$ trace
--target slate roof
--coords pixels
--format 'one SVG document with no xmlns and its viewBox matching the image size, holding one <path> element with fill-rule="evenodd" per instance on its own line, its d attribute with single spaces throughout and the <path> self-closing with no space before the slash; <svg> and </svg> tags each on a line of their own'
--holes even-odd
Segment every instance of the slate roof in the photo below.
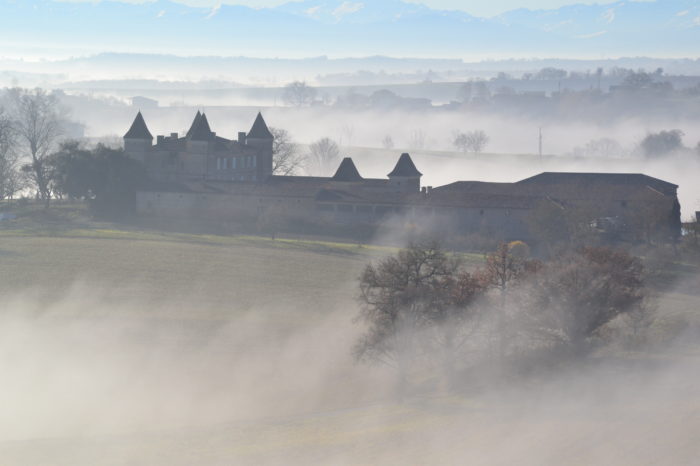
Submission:
<svg viewBox="0 0 700 466">
<path fill-rule="evenodd" d="M 191 125 L 191 126 L 187 132 L 186 135 L 187 138 L 191 137 L 192 134 L 196 128 L 202 115 L 200 111 L 198 110 L 196 115 Z"/>
<path fill-rule="evenodd" d="M 148 139 L 152 140 L 153 136 L 148 129 L 143 117 L 140 111 L 139 111 L 134 120 L 128 132 L 124 135 L 124 139 Z"/>
<path fill-rule="evenodd" d="M 191 133 L 189 136 L 191 140 L 201 141 L 205 141 L 210 139 L 212 135 L 212 131 L 211 130 L 207 119 L 206 114 L 202 113 Z"/>
<path fill-rule="evenodd" d="M 562 172 L 545 172 L 520 181 L 516 184 L 560 185 L 565 184 L 571 186 L 598 186 L 605 185 L 628 186 L 648 186 L 663 192 L 672 191 L 679 187 L 676 185 L 644 174 L 622 173 L 584 173 Z"/>
<path fill-rule="evenodd" d="M 344 182 L 362 181 L 363 179 L 359 173 L 354 163 L 351 158 L 347 157 L 342 160 L 342 161 L 334 176 L 331 178 L 335 181 L 346 181 Z"/>
<path fill-rule="evenodd" d="M 248 138 L 261 139 L 274 139 L 274 137 L 267 126 L 261 113 L 259 112 L 253 125 L 247 136 Z"/>
<path fill-rule="evenodd" d="M 390 177 L 419 177 L 423 175 L 418 171 L 409 154 L 404 152 L 400 157 L 397 163 L 392 172 L 387 175 Z"/>
</svg>

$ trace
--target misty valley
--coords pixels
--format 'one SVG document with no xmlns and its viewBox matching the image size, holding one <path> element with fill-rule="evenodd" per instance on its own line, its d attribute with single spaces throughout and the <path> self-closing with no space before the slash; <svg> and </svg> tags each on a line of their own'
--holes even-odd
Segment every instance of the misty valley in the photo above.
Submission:
<svg viewBox="0 0 700 466">
<path fill-rule="evenodd" d="M 0 1 L 0 466 L 176 465 L 692 465 L 700 458 L 700 61 L 700 7 L 692 0 L 652 0 L 643 2 L 509 1 L 484 3 L 443 0 L 311 1 L 185 0 L 64 2 L 58 0 Z"/>
</svg>

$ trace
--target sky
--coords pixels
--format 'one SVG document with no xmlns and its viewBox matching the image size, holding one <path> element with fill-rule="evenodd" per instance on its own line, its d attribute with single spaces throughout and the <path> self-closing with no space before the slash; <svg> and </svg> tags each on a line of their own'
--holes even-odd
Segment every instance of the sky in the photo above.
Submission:
<svg viewBox="0 0 700 466">
<path fill-rule="evenodd" d="M 461 10 L 476 16 L 493 16 L 511 10 L 519 8 L 538 9 L 555 9 L 567 5 L 584 3 L 589 4 L 605 4 L 612 3 L 616 0 L 587 1 L 583 0 L 532 0 L 528 1 L 518 0 L 432 0 L 404 0 L 413 3 L 420 3 L 435 9 L 444 9 Z M 195 6 L 213 7 L 220 3 L 245 5 L 256 8 L 274 6 L 290 2 L 287 0 L 173 0 L 182 3 Z M 132 3 L 140 3 L 149 0 L 122 0 Z M 75 1 L 96 1 L 94 0 L 71 0 Z"/>
</svg>

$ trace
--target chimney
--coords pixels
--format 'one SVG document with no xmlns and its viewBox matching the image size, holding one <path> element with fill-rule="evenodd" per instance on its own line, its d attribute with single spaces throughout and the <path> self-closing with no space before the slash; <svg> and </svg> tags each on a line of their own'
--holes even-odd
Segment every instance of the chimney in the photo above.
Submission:
<svg viewBox="0 0 700 466">
<path fill-rule="evenodd" d="M 176 140 L 177 138 L 178 140 L 178 133 L 171 133 L 170 136 L 171 138 Z"/>
<path fill-rule="evenodd" d="M 243 145 L 245 145 L 247 136 L 245 132 L 239 132 L 238 135 L 238 142 Z"/>
<path fill-rule="evenodd" d="M 431 186 L 427 186 L 426 189 L 426 193 L 429 194 L 432 192 L 433 187 Z"/>
<path fill-rule="evenodd" d="M 422 187 L 421 189 L 421 193 L 423 194 L 427 194 L 427 189 L 426 187 Z"/>
<path fill-rule="evenodd" d="M 157 144 L 160 144 L 164 142 L 165 138 L 165 136 L 163 135 L 158 135 L 157 138 Z"/>
</svg>

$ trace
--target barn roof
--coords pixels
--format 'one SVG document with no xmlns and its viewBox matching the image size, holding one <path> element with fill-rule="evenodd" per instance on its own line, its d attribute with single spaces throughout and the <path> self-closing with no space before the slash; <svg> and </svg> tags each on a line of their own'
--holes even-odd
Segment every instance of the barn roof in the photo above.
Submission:
<svg viewBox="0 0 700 466">
<path fill-rule="evenodd" d="M 515 184 L 528 184 L 551 185 L 559 184 L 592 186 L 593 185 L 626 185 L 649 186 L 656 189 L 677 189 L 677 185 L 643 174 L 633 173 L 586 173 L 564 172 L 544 172 L 520 181 Z"/>
</svg>

